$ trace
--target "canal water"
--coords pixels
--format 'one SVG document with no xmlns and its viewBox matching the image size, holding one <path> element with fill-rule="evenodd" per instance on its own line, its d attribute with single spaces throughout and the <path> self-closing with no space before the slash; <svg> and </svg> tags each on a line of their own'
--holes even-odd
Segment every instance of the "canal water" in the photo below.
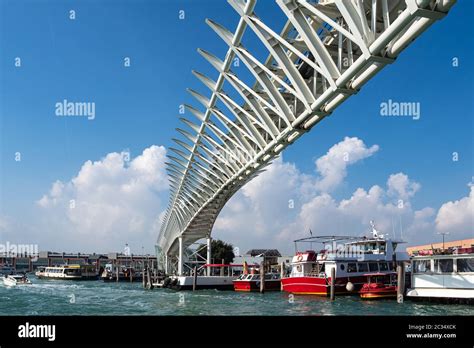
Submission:
<svg viewBox="0 0 474 348">
<path fill-rule="evenodd" d="M 11 288 L 0 285 L 0 315 L 227 315 L 372 315 L 474 315 L 474 306 L 464 305 L 449 305 L 425 303 L 418 303 L 407 301 L 403 304 L 397 304 L 395 300 L 362 301 L 356 296 L 337 297 L 335 302 L 331 302 L 326 298 L 307 296 L 291 296 L 283 292 L 253 293 L 238 293 L 231 291 L 203 290 L 178 292 L 166 289 L 143 290 L 141 283 L 105 283 L 101 281 L 87 281 L 79 282 L 55 280 L 42 280 L 33 278 L 34 285 Z"/>
</svg>

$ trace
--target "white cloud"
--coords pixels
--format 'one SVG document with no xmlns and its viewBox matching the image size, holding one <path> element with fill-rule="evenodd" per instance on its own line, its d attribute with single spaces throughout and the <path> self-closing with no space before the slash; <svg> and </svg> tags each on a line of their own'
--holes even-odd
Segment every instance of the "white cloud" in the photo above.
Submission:
<svg viewBox="0 0 474 348">
<path fill-rule="evenodd" d="M 248 184 L 230 200 L 216 221 L 214 232 L 216 237 L 228 240 L 240 248 L 242 252 L 254 247 L 277 247 L 282 251 L 292 253 L 292 241 L 298 238 L 308 236 L 310 228 L 314 234 L 362 235 L 369 231 L 369 220 L 375 220 L 378 230 L 393 237 L 401 237 L 414 243 L 431 238 L 434 234 L 434 209 L 427 207 L 420 210 L 413 209 L 410 200 L 419 190 L 422 185 L 413 181 L 404 173 L 396 173 L 389 176 L 385 187 L 374 185 L 368 189 L 358 188 L 348 198 L 336 199 L 331 192 L 339 187 L 344 181 L 349 166 L 369 157 L 380 148 L 376 145 L 368 147 L 361 139 L 348 137 L 335 145 L 323 156 L 316 161 L 316 173 L 311 175 L 301 173 L 294 164 L 287 163 L 280 158 L 268 167 L 267 171 Z M 294 208 L 290 207 L 289 200 L 294 200 Z"/>
<path fill-rule="evenodd" d="M 331 147 L 327 153 L 316 161 L 316 167 L 320 177 L 315 184 L 317 189 L 323 192 L 329 192 L 342 183 L 342 182 L 347 175 L 347 167 L 366 158 L 371 156 L 380 149 L 378 145 L 374 145 L 369 148 L 365 145 L 363 141 L 355 137 L 345 137 L 344 140 Z"/>
<path fill-rule="evenodd" d="M 436 217 L 436 227 L 439 232 L 449 232 L 452 236 L 452 238 L 457 235 L 458 237 L 463 236 L 467 238 L 474 238 L 474 185 L 470 184 L 470 191 L 468 196 L 456 201 L 449 201 L 441 206 Z"/>
<path fill-rule="evenodd" d="M 167 190 L 168 186 L 164 163 L 166 154 L 165 147 L 153 145 L 143 151 L 141 155 L 127 161 L 128 153 L 109 153 L 102 160 L 85 162 L 76 176 L 67 182 L 56 181 L 52 186 L 50 191 L 37 202 L 41 210 L 45 239 L 53 240 L 64 249 L 68 244 L 75 250 L 104 251 L 121 250 L 127 241 L 133 252 L 139 253 L 143 244 L 149 252 L 156 239 L 159 226 L 159 216 L 163 209 L 161 193 Z"/>
<path fill-rule="evenodd" d="M 419 183 L 414 182 L 410 182 L 408 176 L 402 173 L 392 174 L 387 181 L 388 190 L 388 194 L 402 199 L 402 200 L 406 200 L 414 196 L 421 186 Z"/>
</svg>

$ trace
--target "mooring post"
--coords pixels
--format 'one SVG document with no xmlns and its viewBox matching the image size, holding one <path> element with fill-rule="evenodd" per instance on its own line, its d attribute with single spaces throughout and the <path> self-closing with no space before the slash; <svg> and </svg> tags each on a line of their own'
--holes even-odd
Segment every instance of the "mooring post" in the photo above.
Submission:
<svg viewBox="0 0 474 348">
<path fill-rule="evenodd" d="M 210 236 L 208 236 L 207 241 L 207 253 L 206 262 L 207 264 L 211 264 L 211 240 Z M 207 276 L 211 276 L 211 267 L 207 267 L 206 272 L 207 272 Z"/>
<path fill-rule="evenodd" d="M 330 300 L 333 301 L 335 300 L 335 288 L 336 274 L 336 270 L 334 266 L 332 269 L 331 267 L 331 276 L 330 293 Z"/>
<path fill-rule="evenodd" d="M 150 269 L 151 268 L 147 267 L 147 288 L 152 290 L 153 286 L 150 273 Z"/>
<path fill-rule="evenodd" d="M 146 267 L 145 264 L 143 269 L 142 276 L 142 282 L 143 288 L 146 288 Z"/>
<path fill-rule="evenodd" d="M 197 283 L 197 266 L 194 266 L 193 271 L 193 291 L 197 290 L 196 289 Z"/>
<path fill-rule="evenodd" d="M 119 265 L 117 261 L 116 266 L 116 282 L 119 282 Z"/>
<path fill-rule="evenodd" d="M 405 269 L 404 264 L 405 263 L 401 262 L 397 265 L 397 302 L 399 303 L 403 303 L 404 299 L 405 278 Z"/>
<path fill-rule="evenodd" d="M 261 262 L 260 267 L 260 293 L 264 293 L 265 289 L 265 277 L 264 262 Z"/>
<path fill-rule="evenodd" d="M 285 263 L 283 262 L 281 262 L 280 271 L 280 277 L 281 287 L 281 291 L 283 291 L 283 284 L 281 280 L 283 279 L 285 272 Z"/>
</svg>

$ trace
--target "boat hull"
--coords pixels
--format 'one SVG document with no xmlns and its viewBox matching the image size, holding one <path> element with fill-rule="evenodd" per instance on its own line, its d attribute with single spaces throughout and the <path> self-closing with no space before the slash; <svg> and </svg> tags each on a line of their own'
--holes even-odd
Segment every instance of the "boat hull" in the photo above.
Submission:
<svg viewBox="0 0 474 348">
<path fill-rule="evenodd" d="M 97 280 L 99 279 L 98 275 L 94 276 L 70 276 L 64 277 L 56 276 L 38 275 L 37 273 L 36 276 L 39 279 L 43 279 L 62 280 L 72 280 L 76 281 L 89 280 Z"/>
<path fill-rule="evenodd" d="M 392 298 L 396 298 L 397 296 L 397 288 L 394 286 L 389 286 L 389 287 L 374 289 L 361 289 L 360 293 L 360 297 L 363 299 L 377 299 Z"/>
<path fill-rule="evenodd" d="M 227 290 L 234 290 L 233 280 L 237 277 L 221 276 L 198 276 L 196 280 L 196 290 L 208 289 Z M 179 276 L 171 279 L 170 283 L 167 287 L 177 291 L 184 290 L 193 290 L 193 276 Z"/>
<path fill-rule="evenodd" d="M 254 280 L 234 280 L 234 290 L 240 292 L 259 292 L 260 290 L 260 281 Z M 279 280 L 266 280 L 265 283 L 265 291 L 280 291 L 281 289 L 281 281 Z"/>
<path fill-rule="evenodd" d="M 310 277 L 288 277 L 282 279 L 282 289 L 287 292 L 300 295 L 309 295 L 330 296 L 330 286 L 331 282 L 330 278 Z M 347 295 L 352 294 L 357 294 L 366 280 L 365 277 L 345 277 L 343 278 L 336 278 L 335 287 L 335 293 Z M 348 282 L 353 283 L 353 291 L 348 291 L 346 287 Z"/>
<path fill-rule="evenodd" d="M 132 279 L 132 281 L 130 281 L 130 277 L 120 276 L 119 277 L 119 282 L 140 282 L 143 280 L 142 276 L 134 276 Z M 116 277 L 112 276 L 108 276 L 99 278 L 105 282 L 115 282 L 117 281 Z"/>
</svg>

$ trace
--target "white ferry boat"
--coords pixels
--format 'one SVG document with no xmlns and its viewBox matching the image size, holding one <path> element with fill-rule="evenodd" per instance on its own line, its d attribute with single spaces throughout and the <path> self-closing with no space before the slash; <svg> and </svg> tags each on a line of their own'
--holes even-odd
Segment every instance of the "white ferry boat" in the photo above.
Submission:
<svg viewBox="0 0 474 348">
<path fill-rule="evenodd" d="M 451 250 L 437 251 L 431 252 L 427 255 L 414 256 L 412 259 L 412 274 L 411 287 L 407 292 L 407 296 L 412 299 L 440 300 L 448 302 L 459 302 L 474 303 L 474 247 L 469 248 L 462 248 Z"/>
<path fill-rule="evenodd" d="M 94 265 L 83 265 L 76 264 L 72 265 L 55 266 L 47 267 L 38 270 L 35 274 L 38 278 L 54 279 L 71 280 L 94 280 L 98 279 L 98 274 L 96 270 Z"/>
</svg>

